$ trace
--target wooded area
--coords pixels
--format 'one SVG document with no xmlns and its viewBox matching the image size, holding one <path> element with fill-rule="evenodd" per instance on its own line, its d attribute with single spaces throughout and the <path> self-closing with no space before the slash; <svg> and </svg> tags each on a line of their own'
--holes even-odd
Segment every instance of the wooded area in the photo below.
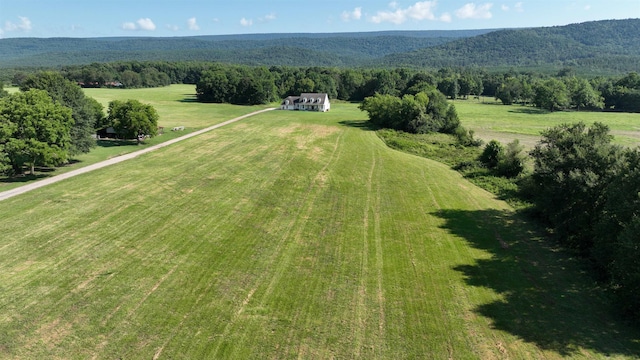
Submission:
<svg viewBox="0 0 640 360">
<path fill-rule="evenodd" d="M 511 67 L 549 73 L 564 67 L 574 67 L 583 75 L 614 75 L 637 70 L 637 65 L 640 61 L 640 19 L 598 21 L 554 27 L 494 30 L 434 31 L 327 34 L 271 34 L 235 36 L 167 38 L 108 38 L 86 39 L 59 38 L 45 39 L 0 39 L 0 79 L 7 81 L 8 69 L 19 67 L 33 67 L 48 68 L 97 62 L 138 61 L 159 61 L 188 62 L 209 61 L 249 65 L 280 66 L 301 66 L 390 68 L 401 67 L 435 70 L 444 67 L 481 67 L 504 70 Z"/>
</svg>

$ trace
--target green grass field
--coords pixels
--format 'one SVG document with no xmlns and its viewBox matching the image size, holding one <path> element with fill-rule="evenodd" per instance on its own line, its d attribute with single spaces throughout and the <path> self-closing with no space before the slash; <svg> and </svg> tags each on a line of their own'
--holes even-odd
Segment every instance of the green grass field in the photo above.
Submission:
<svg viewBox="0 0 640 360">
<path fill-rule="evenodd" d="M 0 177 L 0 191 L 10 190 L 27 182 L 73 170 L 81 167 L 157 144 L 224 121 L 264 108 L 269 106 L 235 106 L 227 104 L 203 104 L 195 101 L 195 85 L 173 85 L 168 87 L 144 89 L 84 89 L 86 94 L 102 103 L 106 112 L 108 104 L 111 100 L 139 99 L 145 103 L 151 105 L 159 112 L 159 126 L 164 127 L 164 134 L 148 140 L 142 145 L 138 145 L 134 142 L 99 141 L 98 146 L 89 153 L 73 156 L 71 164 L 58 168 L 36 172 L 35 176 L 28 175 L 20 178 L 6 178 Z M 184 126 L 186 130 L 174 132 L 170 130 L 177 126 Z M 6 89 L 10 92 L 18 92 L 16 87 Z"/>
<path fill-rule="evenodd" d="M 276 358 L 427 359 L 636 358 L 640 351 L 640 333 L 614 318 L 603 296 L 573 258 L 542 241 L 536 229 L 519 220 L 507 206 L 442 164 L 389 149 L 363 124 L 364 114 L 351 104 L 335 104 L 329 114 L 276 111 L 253 117 L 144 156 L 0 202 L 0 358 L 116 359 Z M 191 106 L 201 106 L 200 114 L 206 113 L 207 106 L 186 102 L 172 111 L 188 114 Z"/>
<path fill-rule="evenodd" d="M 611 134 L 615 136 L 614 142 L 622 145 L 634 147 L 640 146 L 640 114 L 636 113 L 595 112 L 571 111 L 550 112 L 533 107 L 518 105 L 506 106 L 491 98 L 483 98 L 479 100 L 457 100 L 453 102 L 464 126 L 475 131 L 476 136 L 482 139 L 486 142 L 493 139 L 498 140 L 505 144 L 516 138 L 530 150 L 539 139 L 540 132 L 548 128 L 565 123 L 573 123 L 581 121 L 589 125 L 595 122 L 601 122 L 609 126 Z"/>
</svg>

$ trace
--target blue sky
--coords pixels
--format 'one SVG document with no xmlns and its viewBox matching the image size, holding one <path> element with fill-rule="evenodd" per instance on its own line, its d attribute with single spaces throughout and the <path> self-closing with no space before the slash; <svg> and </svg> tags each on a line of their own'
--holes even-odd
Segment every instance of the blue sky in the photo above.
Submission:
<svg viewBox="0 0 640 360">
<path fill-rule="evenodd" d="M 349 32 L 395 30 L 442 30 L 529 27 L 560 25 L 594 20 L 640 18 L 640 0 L 514 0 L 493 1 L 447 0 L 417 1 L 363 0 L 224 0 L 4 0 L 0 0 L 0 37 L 92 37 L 115 36 L 181 36 L 258 33 L 333 32 Z"/>
</svg>

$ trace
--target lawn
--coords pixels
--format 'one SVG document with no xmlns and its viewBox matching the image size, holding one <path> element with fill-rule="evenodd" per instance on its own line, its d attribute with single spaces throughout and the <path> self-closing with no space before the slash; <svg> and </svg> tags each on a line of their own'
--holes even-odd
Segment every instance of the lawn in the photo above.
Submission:
<svg viewBox="0 0 640 360">
<path fill-rule="evenodd" d="M 622 145 L 635 147 L 640 145 L 640 113 L 630 113 L 571 111 L 550 112 L 529 106 L 516 105 L 506 106 L 490 98 L 483 98 L 479 100 L 457 100 L 453 102 L 459 115 L 463 125 L 469 129 L 474 130 L 477 136 L 486 142 L 493 139 L 498 140 L 506 144 L 516 138 L 528 148 L 532 148 L 539 139 L 539 135 L 542 130 L 564 123 L 573 123 L 581 121 L 589 125 L 595 122 L 601 122 L 609 126 L 611 130 L 611 134 L 615 136 L 614 142 Z"/>
<path fill-rule="evenodd" d="M 195 101 L 195 85 L 172 85 L 167 87 L 143 89 L 98 89 L 92 88 L 84 89 L 86 94 L 102 103 L 106 112 L 108 104 L 111 100 L 139 99 L 143 102 L 151 105 L 159 112 L 159 126 L 164 127 L 164 133 L 147 141 L 142 145 L 138 145 L 134 142 L 125 142 L 105 140 L 98 142 L 98 146 L 89 153 L 74 156 L 69 165 L 54 169 L 46 168 L 36 172 L 35 176 L 27 175 L 25 177 L 13 178 L 0 177 L 0 191 L 6 191 L 34 180 L 63 173 L 69 171 L 120 155 L 128 153 L 175 138 L 200 129 L 264 108 L 269 106 L 235 106 L 227 104 L 203 104 Z M 174 132 L 170 130 L 177 126 L 184 126 L 186 130 Z M 19 91 L 16 87 L 7 89 L 11 92 Z"/>
<path fill-rule="evenodd" d="M 465 359 L 534 358 L 635 358 L 640 352 L 640 333 L 616 320 L 602 295 L 572 257 L 543 242 L 536 229 L 519 220 L 507 206 L 442 164 L 389 149 L 363 123 L 364 115 L 352 104 L 337 104 L 326 114 L 276 111 L 256 116 L 140 157 L 0 202 L 0 310 L 0 358 L 156 359 L 233 358 Z"/>
</svg>

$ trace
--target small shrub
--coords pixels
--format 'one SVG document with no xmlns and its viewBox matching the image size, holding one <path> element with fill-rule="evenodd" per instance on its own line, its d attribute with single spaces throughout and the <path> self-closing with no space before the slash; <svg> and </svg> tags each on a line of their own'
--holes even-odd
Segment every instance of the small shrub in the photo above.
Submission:
<svg viewBox="0 0 640 360">
<path fill-rule="evenodd" d="M 512 178 L 519 176 L 524 170 L 526 156 L 523 152 L 524 146 L 520 144 L 517 138 L 513 142 L 509 143 L 499 159 L 496 169 L 498 174 L 505 177 Z"/>
<path fill-rule="evenodd" d="M 479 159 L 487 168 L 493 169 L 497 167 L 503 155 L 504 149 L 502 145 L 499 141 L 495 140 L 491 140 L 485 147 Z"/>
</svg>

